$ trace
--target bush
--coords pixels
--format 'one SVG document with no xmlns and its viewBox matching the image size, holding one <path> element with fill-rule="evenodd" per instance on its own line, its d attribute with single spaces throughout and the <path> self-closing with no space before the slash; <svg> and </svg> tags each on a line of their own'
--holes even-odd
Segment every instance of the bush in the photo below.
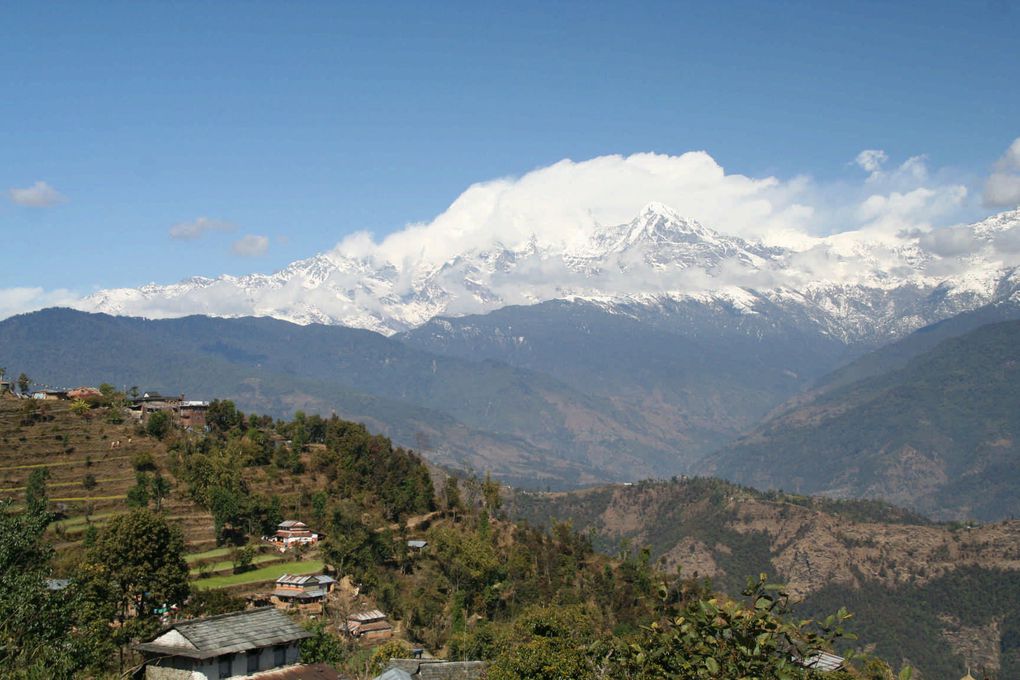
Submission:
<svg viewBox="0 0 1020 680">
<path fill-rule="evenodd" d="M 131 459 L 133 467 L 139 472 L 156 470 L 156 464 L 153 456 L 150 452 L 145 451 L 134 454 Z"/>
<path fill-rule="evenodd" d="M 148 416 L 145 428 L 146 434 L 157 439 L 163 439 L 169 433 L 171 426 L 171 420 L 169 414 L 164 411 L 158 411 Z"/>
</svg>

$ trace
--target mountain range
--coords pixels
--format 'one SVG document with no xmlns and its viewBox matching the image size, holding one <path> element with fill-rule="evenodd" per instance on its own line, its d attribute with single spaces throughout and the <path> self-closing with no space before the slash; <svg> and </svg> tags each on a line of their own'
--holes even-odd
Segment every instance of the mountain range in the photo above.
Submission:
<svg viewBox="0 0 1020 680">
<path fill-rule="evenodd" d="M 468 246 L 452 257 L 385 257 L 375 250 L 366 254 L 342 247 L 294 263 L 272 274 L 191 278 L 172 285 L 151 284 L 137 289 L 111 289 L 91 294 L 78 305 L 82 310 L 156 318 L 203 314 L 219 316 L 269 316 L 299 323 L 320 323 L 367 329 L 387 335 L 416 328 L 436 317 L 482 314 L 511 305 L 528 305 L 556 299 L 582 299 L 609 306 L 681 304 L 711 308 L 723 306 L 750 315 L 773 305 L 791 311 L 822 331 L 850 343 L 879 343 L 937 320 L 1015 294 L 1020 280 L 1014 262 L 1020 239 L 1020 210 L 1005 212 L 973 225 L 917 233 L 847 232 L 819 238 L 801 237 L 780 247 L 720 233 L 661 204 L 651 202 L 630 223 L 606 226 L 594 222 L 590 230 L 556 241 L 532 235 L 517 244 L 492 243 Z"/>
<path fill-rule="evenodd" d="M 978 223 L 920 233 L 853 232 L 779 245 L 721 234 L 660 204 L 649 204 L 628 224 L 595 228 L 582 239 L 556 244 L 533 237 L 520 244 L 469 249 L 443 262 L 390 262 L 333 250 L 270 275 L 194 279 L 174 285 L 98 292 L 80 305 L 110 314 L 49 310 L 0 321 L 0 364 L 26 371 L 39 381 L 72 384 L 105 381 L 203 398 L 233 398 L 243 409 L 283 416 L 301 409 L 360 420 L 449 467 L 489 472 L 506 481 L 534 488 L 633 480 L 702 471 L 752 483 L 841 495 L 880 495 L 929 512 L 943 499 L 948 517 L 971 511 L 960 500 L 915 497 L 890 488 L 862 486 L 848 457 L 824 452 L 847 468 L 818 466 L 841 483 L 816 484 L 788 467 L 763 471 L 752 462 L 783 463 L 762 455 L 747 457 L 744 436 L 767 418 L 866 378 L 880 379 L 946 340 L 986 323 L 1020 317 L 1020 273 L 1010 259 L 1020 243 L 1020 210 L 1003 213 Z M 975 514 L 995 517 L 1013 507 L 1005 500 Z M 822 454 L 804 449 L 799 466 Z"/>
</svg>

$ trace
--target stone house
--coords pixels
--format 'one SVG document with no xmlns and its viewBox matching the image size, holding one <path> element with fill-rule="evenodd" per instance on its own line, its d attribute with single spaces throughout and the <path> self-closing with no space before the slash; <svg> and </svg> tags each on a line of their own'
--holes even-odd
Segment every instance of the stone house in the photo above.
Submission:
<svg viewBox="0 0 1020 680">
<path fill-rule="evenodd" d="M 145 680 L 219 680 L 253 676 L 268 671 L 299 669 L 300 642 L 311 635 L 282 612 L 272 607 L 267 607 L 178 622 L 165 628 L 151 640 L 134 646 L 145 658 Z"/>
<path fill-rule="evenodd" d="M 391 638 L 393 634 L 393 627 L 384 613 L 377 609 L 349 615 L 345 625 L 346 632 L 352 637 L 364 640 L 385 640 Z"/>
</svg>

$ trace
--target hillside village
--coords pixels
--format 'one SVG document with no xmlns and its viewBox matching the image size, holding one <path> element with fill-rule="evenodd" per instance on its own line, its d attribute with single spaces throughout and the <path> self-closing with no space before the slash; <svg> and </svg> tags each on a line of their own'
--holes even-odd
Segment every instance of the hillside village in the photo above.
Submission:
<svg viewBox="0 0 1020 680">
<path fill-rule="evenodd" d="M 106 660 L 67 676 L 106 677 L 104 673 L 150 678 L 386 678 L 479 678 L 546 677 L 521 670 L 531 663 L 578 664 L 580 678 L 648 663 L 600 645 L 601 634 L 634 636 L 645 622 L 694 605 L 711 594 L 706 583 L 658 571 L 640 550 L 609 558 L 594 552 L 589 539 L 560 524 L 544 531 L 513 523 L 501 509 L 506 492 L 488 478 L 453 478 L 356 424 L 299 413 L 289 422 L 239 413 L 228 400 L 198 401 L 100 385 L 59 389 L 0 381 L 0 495 L 5 521 L 20 521 L 38 511 L 45 516 L 44 540 L 53 556 L 40 571 L 43 596 L 78 602 L 124 565 L 142 553 L 146 571 L 179 574 L 177 583 L 135 575 L 118 600 L 111 623 L 78 621 L 77 632 L 112 624 L 114 632 L 89 643 L 108 650 Z M 831 635 L 791 628 L 787 634 L 806 642 L 802 653 L 780 645 L 773 656 L 803 678 L 885 678 L 889 667 L 877 659 L 855 664 L 831 652 L 842 627 L 829 623 Z M 710 600 L 721 616 L 742 616 L 736 602 Z M 763 612 L 785 616 L 785 594 Z M 754 598 L 769 597 L 763 582 L 747 591 Z M 660 581 L 668 596 L 656 606 Z"/>
</svg>

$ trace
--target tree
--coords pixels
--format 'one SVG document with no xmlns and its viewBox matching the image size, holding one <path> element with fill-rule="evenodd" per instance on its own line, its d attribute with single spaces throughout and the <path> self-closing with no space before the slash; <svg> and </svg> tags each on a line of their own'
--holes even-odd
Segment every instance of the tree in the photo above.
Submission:
<svg viewBox="0 0 1020 680">
<path fill-rule="evenodd" d="M 170 482 L 157 471 L 151 479 L 149 485 L 156 511 L 159 512 L 162 510 L 162 501 L 169 495 L 171 488 Z"/>
<path fill-rule="evenodd" d="M 31 380 L 26 373 L 22 372 L 19 376 L 17 382 L 19 389 L 20 393 L 24 395 L 28 393 L 31 384 Z"/>
<path fill-rule="evenodd" d="M 48 509 L 48 499 L 46 487 L 46 482 L 49 476 L 49 468 L 36 468 L 29 476 L 26 488 L 26 508 L 29 515 L 39 518 L 48 524 L 51 518 Z"/>
<path fill-rule="evenodd" d="M 498 511 L 501 505 L 501 492 L 499 483 L 493 480 L 487 471 L 482 487 L 482 491 L 486 509 L 493 515 Z"/>
<path fill-rule="evenodd" d="M 146 427 L 146 433 L 151 436 L 157 439 L 162 439 L 169 433 L 171 426 L 171 422 L 170 415 L 164 411 L 156 411 L 148 416 Z"/>
<path fill-rule="evenodd" d="M 86 415 L 89 411 L 91 407 L 87 401 L 79 398 L 72 401 L 70 407 L 71 411 L 77 415 L 82 416 Z"/>
<path fill-rule="evenodd" d="M 46 524 L 43 518 L 27 513 L 13 513 L 9 501 L 0 501 L 0 667 L 3 677 L 69 680 L 80 675 L 92 677 L 101 673 L 109 658 L 111 650 L 106 623 L 78 593 L 76 583 L 64 591 L 50 591 L 44 582 L 54 550 L 42 539 Z M 80 672 L 88 667 L 92 672 Z"/>
<path fill-rule="evenodd" d="M 790 612 L 788 595 L 779 586 L 768 584 L 763 573 L 757 580 L 749 579 L 743 595 L 749 599 L 747 603 L 713 597 L 691 601 L 675 616 L 649 626 L 633 641 L 620 649 L 615 675 L 641 680 L 667 677 L 689 680 L 705 678 L 759 678 L 763 680 L 780 680 L 817 677 L 796 661 L 831 646 L 838 638 L 853 637 L 843 632 L 842 623 L 851 616 L 843 610 L 821 622 L 795 620 Z M 664 589 L 659 596 L 667 597 Z"/>
<path fill-rule="evenodd" d="M 369 666 L 369 672 L 374 675 L 378 674 L 388 666 L 390 658 L 408 658 L 412 651 L 411 645 L 402 640 L 392 639 L 374 649 L 370 659 Z"/>
<path fill-rule="evenodd" d="M 149 478 L 145 473 L 136 472 L 136 485 L 128 489 L 126 501 L 129 507 L 140 508 L 147 508 L 150 498 L 150 482 Z"/>
<path fill-rule="evenodd" d="M 133 399 L 137 399 L 139 395 L 139 386 L 131 386 L 127 394 Z"/>
<path fill-rule="evenodd" d="M 452 475 L 446 478 L 443 491 L 445 505 L 446 509 L 456 512 L 463 510 L 463 505 L 461 497 L 457 478 Z"/>
<path fill-rule="evenodd" d="M 342 641 L 336 636 L 329 632 L 327 625 L 323 622 L 311 622 L 304 627 L 312 633 L 312 637 L 304 639 L 301 643 L 300 662 L 305 664 L 324 663 L 338 669 L 348 655 Z"/>
<path fill-rule="evenodd" d="M 488 671 L 487 678 L 493 680 L 587 680 L 596 678 L 600 660 L 590 649 L 596 639 L 592 613 L 577 605 L 571 606 L 534 606 L 524 611 L 514 623 L 510 632 L 499 644 L 500 652 Z M 604 677 L 629 677 L 609 675 Z"/>
<path fill-rule="evenodd" d="M 94 474 L 90 473 L 86 473 L 83 479 L 82 485 L 85 490 L 90 491 L 97 487 L 97 480 Z"/>
<path fill-rule="evenodd" d="M 184 540 L 179 527 L 169 524 L 164 517 L 143 507 L 115 517 L 98 533 L 94 545 L 87 551 L 82 570 L 97 590 L 108 593 L 111 600 L 116 605 L 117 616 L 122 625 L 132 620 L 151 621 L 152 608 L 164 605 L 183 604 L 190 592 L 188 567 L 184 559 Z"/>
</svg>

